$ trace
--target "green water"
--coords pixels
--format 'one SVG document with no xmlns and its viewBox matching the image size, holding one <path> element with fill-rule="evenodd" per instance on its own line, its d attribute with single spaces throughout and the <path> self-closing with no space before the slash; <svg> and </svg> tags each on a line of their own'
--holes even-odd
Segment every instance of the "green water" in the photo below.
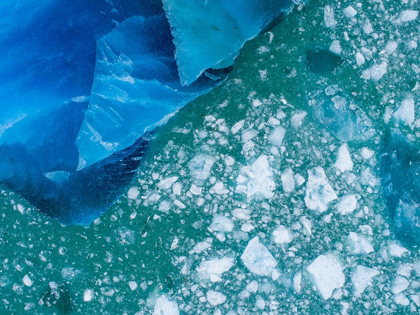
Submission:
<svg viewBox="0 0 420 315">
<path fill-rule="evenodd" d="M 63 226 L 39 213 L 17 195 L 5 188 L 1 189 L 0 260 L 0 314 L 153 314 L 157 298 L 162 295 L 175 302 L 182 314 L 361 314 L 418 313 L 420 308 L 420 264 L 418 248 L 410 248 L 399 257 L 392 250 L 392 242 L 398 242 L 389 219 L 379 180 L 380 149 L 383 133 L 391 125 L 400 124 L 403 132 L 415 142 L 419 141 L 419 120 L 408 126 L 391 118 L 387 124 L 384 115 L 399 108 L 401 101 L 409 96 L 415 99 L 417 117 L 419 101 L 419 47 L 420 20 L 399 24 L 395 20 L 404 9 L 419 10 L 418 2 L 374 1 L 356 2 L 312 1 L 296 8 L 282 23 L 245 46 L 228 80 L 216 90 L 186 106 L 157 133 L 131 186 L 130 197 L 123 196 L 116 205 L 89 227 Z M 312 92 L 324 89 L 333 84 L 339 85 L 372 120 L 375 133 L 369 140 L 349 143 L 348 147 L 354 167 L 343 174 L 335 167 L 338 149 L 342 144 L 319 123 L 308 103 Z M 305 199 L 309 171 L 319 166 L 324 169 L 329 183 L 339 198 L 351 194 L 357 195 L 358 205 L 352 214 L 342 215 L 335 210 L 338 199 L 332 201 L 324 213 L 308 209 Z M 318 255 L 331 253 L 339 259 L 346 282 L 327 299 L 322 298 L 306 268 Z M 275 272 L 262 276 L 250 272 L 240 258 L 250 240 L 257 235 L 278 263 Z M 267 156 L 271 172 L 261 185 L 274 183 L 270 198 L 238 192 L 240 174 L 252 181 L 249 167 L 261 156 Z M 334 40 L 340 41 L 342 65 L 321 76 L 307 71 L 306 50 L 321 47 L 328 50 Z M 224 257 L 234 258 L 234 265 L 215 282 L 202 277 L 197 270 L 202 261 Z M 360 297 L 355 297 L 351 274 L 356 264 L 379 270 Z M 204 155 L 214 160 L 208 177 L 197 180 L 191 170 L 191 159 Z M 366 254 L 356 254 L 349 247 L 349 232 L 356 232 L 368 239 L 374 250 Z M 282 175 L 289 168 L 306 180 L 289 192 L 282 184 Z M 271 234 L 280 224 L 290 229 L 294 239 L 288 244 L 275 244 Z M 382 62 L 387 62 L 387 72 L 377 81 L 362 78 L 364 70 Z M 227 217 L 234 226 L 222 232 L 210 228 L 215 214 Z M 269 136 L 278 123 L 287 132 L 281 145 L 273 146 Z M 227 298 L 219 306 L 209 303 L 207 293 L 211 290 L 219 292 Z M 324 19 L 326 4 L 334 10 L 336 25 L 327 29 Z M 399 274 L 409 283 L 403 291 L 396 293 L 395 282 Z M 249 219 L 237 218 L 232 213 L 237 208 L 249 210 Z M 349 19 L 341 12 L 351 4 L 358 14 Z M 388 41 L 395 41 L 399 46 L 389 55 L 384 51 Z M 362 148 L 373 150 L 375 155 L 367 159 L 361 156 Z M 357 66 L 355 54 L 363 51 L 365 63 Z M 302 124 L 294 125 L 292 117 L 304 112 Z M 242 120 L 244 125 L 235 134 L 231 128 Z M 253 281 L 258 283 L 258 290 L 246 289 L 247 285 Z M 176 182 L 165 185 L 161 180 L 176 176 Z M 86 290 L 93 290 L 91 300 L 87 299 Z M 196 244 L 208 247 L 200 252 Z M 372 32 L 366 24 L 369 19 Z"/>
</svg>

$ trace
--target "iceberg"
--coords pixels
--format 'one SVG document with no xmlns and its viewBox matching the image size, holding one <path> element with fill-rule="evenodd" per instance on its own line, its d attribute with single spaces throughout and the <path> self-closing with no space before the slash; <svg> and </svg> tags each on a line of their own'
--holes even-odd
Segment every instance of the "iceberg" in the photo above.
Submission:
<svg viewBox="0 0 420 315">
<path fill-rule="evenodd" d="M 76 0 L 69 4 L 63 0 L 18 1 L 5 0 L 0 5 L 0 45 L 7 48 L 0 52 L 0 182 L 20 194 L 41 211 L 64 224 L 88 225 L 111 206 L 124 192 L 140 162 L 149 141 L 158 126 L 166 121 L 180 108 L 200 96 L 210 91 L 225 80 L 240 50 L 246 42 L 279 22 L 290 10 L 294 4 L 291 0 L 244 0 L 232 2 L 227 0 L 201 1 L 171 0 L 143 2 L 111 1 L 88 2 Z"/>
</svg>

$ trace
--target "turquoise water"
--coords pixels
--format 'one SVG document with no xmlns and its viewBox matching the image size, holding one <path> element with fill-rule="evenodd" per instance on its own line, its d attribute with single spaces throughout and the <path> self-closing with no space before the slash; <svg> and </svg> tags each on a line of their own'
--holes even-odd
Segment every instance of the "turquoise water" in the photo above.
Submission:
<svg viewBox="0 0 420 315">
<path fill-rule="evenodd" d="M 63 226 L 39 213 L 17 195 L 1 188 L 0 269 L 0 314 L 159 314 L 159 307 L 165 305 L 173 311 L 162 314 L 215 314 L 361 314 L 418 313 L 420 305 L 420 260 L 417 246 L 410 247 L 397 238 L 382 189 L 380 167 L 384 135 L 390 127 L 398 126 L 413 143 L 419 144 L 419 19 L 410 20 L 405 10 L 420 10 L 417 1 L 396 2 L 312 1 L 296 7 L 284 22 L 245 45 L 227 81 L 220 87 L 184 107 L 156 135 L 126 195 L 110 210 L 88 227 Z M 361 113 L 364 137 L 337 136 L 344 127 L 321 122 L 314 102 L 334 89 L 336 84 L 356 112 Z M 262 271 L 242 254 L 256 236 L 264 247 L 265 261 L 273 261 L 274 266 Z M 314 61 L 315 72 L 308 68 L 307 52 L 318 48 L 329 52 Z M 406 99 L 414 99 L 414 111 L 398 111 Z"/>
</svg>

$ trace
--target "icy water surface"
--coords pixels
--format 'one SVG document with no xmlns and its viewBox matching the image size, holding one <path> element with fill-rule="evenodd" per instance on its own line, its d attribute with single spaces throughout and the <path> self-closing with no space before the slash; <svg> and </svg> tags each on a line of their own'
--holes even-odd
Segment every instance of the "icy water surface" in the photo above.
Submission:
<svg viewBox="0 0 420 315">
<path fill-rule="evenodd" d="M 418 1 L 324 1 L 311 1 L 295 8 L 285 21 L 246 45 L 226 83 L 183 108 L 150 142 L 146 156 L 126 194 L 117 204 L 89 227 L 63 226 L 39 213 L 17 195 L 5 189 L 1 190 L 0 260 L 0 314 L 282 314 L 417 314 L 420 310 L 420 270 L 418 216 L 418 175 L 420 63 Z"/>
</svg>

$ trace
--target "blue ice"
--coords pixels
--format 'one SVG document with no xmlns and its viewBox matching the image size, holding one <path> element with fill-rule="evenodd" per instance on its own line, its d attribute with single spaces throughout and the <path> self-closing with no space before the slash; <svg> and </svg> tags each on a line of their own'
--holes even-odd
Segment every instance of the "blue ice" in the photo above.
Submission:
<svg viewBox="0 0 420 315">
<path fill-rule="evenodd" d="M 136 1 L 132 0 L 102 1 L 75 0 L 70 2 L 62 0 L 3 0 L 0 5 L 0 63 L 0 182 L 19 193 L 41 211 L 65 224 L 88 225 L 111 206 L 125 190 L 140 162 L 148 141 L 157 127 L 179 108 L 222 83 L 244 43 L 275 24 L 286 14 L 293 4 L 292 0 L 246 0 L 232 1 L 224 0 L 202 1 L 194 0 Z"/>
</svg>

